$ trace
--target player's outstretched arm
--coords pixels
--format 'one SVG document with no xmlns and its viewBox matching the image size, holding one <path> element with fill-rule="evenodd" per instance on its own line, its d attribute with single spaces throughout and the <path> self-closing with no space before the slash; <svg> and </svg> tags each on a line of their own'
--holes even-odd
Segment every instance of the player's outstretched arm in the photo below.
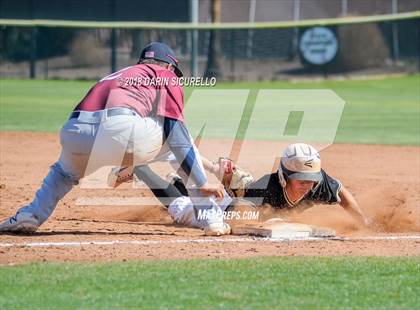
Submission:
<svg viewBox="0 0 420 310">
<path fill-rule="evenodd" d="M 340 205 L 359 222 L 365 225 L 366 226 L 370 225 L 370 221 L 369 219 L 365 217 L 353 195 L 343 186 L 342 187 L 339 193 L 339 195 L 341 200 Z"/>
<path fill-rule="evenodd" d="M 207 158 L 202 155 L 200 156 L 203 164 L 204 169 L 209 172 L 215 175 L 217 175 L 219 171 L 219 168 L 217 164 L 211 161 Z"/>
<path fill-rule="evenodd" d="M 235 165 L 233 161 L 228 158 L 224 157 L 220 157 L 218 161 L 217 162 L 213 162 L 201 155 L 200 157 L 201 157 L 204 169 L 209 172 L 215 175 L 219 180 L 223 180 L 226 177 L 231 177 L 235 169 Z"/>
</svg>

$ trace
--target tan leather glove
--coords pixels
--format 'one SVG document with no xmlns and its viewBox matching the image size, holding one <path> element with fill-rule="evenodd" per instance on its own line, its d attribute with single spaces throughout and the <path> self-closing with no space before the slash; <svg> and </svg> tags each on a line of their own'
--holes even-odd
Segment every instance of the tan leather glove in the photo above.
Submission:
<svg viewBox="0 0 420 310">
<path fill-rule="evenodd" d="M 228 158 L 221 157 L 219 160 L 219 164 L 220 178 L 226 190 L 231 197 L 243 197 L 246 189 L 248 185 L 254 181 L 254 179 L 251 174 L 243 170 L 239 167 L 235 165 L 233 161 Z"/>
</svg>

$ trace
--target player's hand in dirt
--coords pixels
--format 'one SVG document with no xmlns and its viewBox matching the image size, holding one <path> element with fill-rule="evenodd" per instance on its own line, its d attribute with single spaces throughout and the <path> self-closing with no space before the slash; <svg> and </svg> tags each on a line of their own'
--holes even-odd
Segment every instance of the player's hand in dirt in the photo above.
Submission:
<svg viewBox="0 0 420 310">
<path fill-rule="evenodd" d="M 205 196 L 210 196 L 214 195 L 216 198 L 217 199 L 222 199 L 224 196 L 224 188 L 222 184 L 218 183 L 212 183 L 206 182 L 204 185 L 199 188 L 200 192 Z"/>
</svg>

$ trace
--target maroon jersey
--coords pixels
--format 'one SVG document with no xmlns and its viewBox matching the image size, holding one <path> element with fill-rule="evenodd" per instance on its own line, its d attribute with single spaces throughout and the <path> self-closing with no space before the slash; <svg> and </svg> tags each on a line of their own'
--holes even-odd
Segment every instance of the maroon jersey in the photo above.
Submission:
<svg viewBox="0 0 420 310">
<path fill-rule="evenodd" d="M 184 96 L 182 86 L 179 86 L 176 75 L 171 71 L 158 65 L 150 64 L 137 64 L 123 69 L 105 77 L 92 87 L 80 103 L 76 106 L 75 110 L 94 111 L 118 107 L 127 107 L 133 109 L 140 115 L 144 117 L 151 116 L 161 116 L 173 118 L 184 122 L 183 110 L 184 106 Z"/>
</svg>

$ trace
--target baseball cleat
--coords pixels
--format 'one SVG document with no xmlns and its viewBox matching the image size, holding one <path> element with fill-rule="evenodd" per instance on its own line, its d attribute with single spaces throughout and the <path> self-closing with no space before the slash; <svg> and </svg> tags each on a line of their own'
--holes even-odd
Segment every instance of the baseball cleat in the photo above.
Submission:
<svg viewBox="0 0 420 310">
<path fill-rule="evenodd" d="M 229 235 L 231 232 L 231 228 L 227 223 L 221 222 L 223 223 L 215 223 L 209 224 L 204 228 L 204 232 L 206 236 L 216 236 Z"/>
<path fill-rule="evenodd" d="M 0 232 L 15 232 L 30 233 L 35 232 L 38 228 L 40 224 L 36 217 L 32 213 L 26 212 L 17 212 L 15 216 L 11 217 L 0 224 Z"/>
<path fill-rule="evenodd" d="M 112 168 L 109 174 L 108 173 L 107 183 L 109 187 L 115 188 L 122 184 L 122 183 L 131 182 L 133 181 L 133 167 L 131 166 L 129 167 L 118 167 Z"/>
</svg>

